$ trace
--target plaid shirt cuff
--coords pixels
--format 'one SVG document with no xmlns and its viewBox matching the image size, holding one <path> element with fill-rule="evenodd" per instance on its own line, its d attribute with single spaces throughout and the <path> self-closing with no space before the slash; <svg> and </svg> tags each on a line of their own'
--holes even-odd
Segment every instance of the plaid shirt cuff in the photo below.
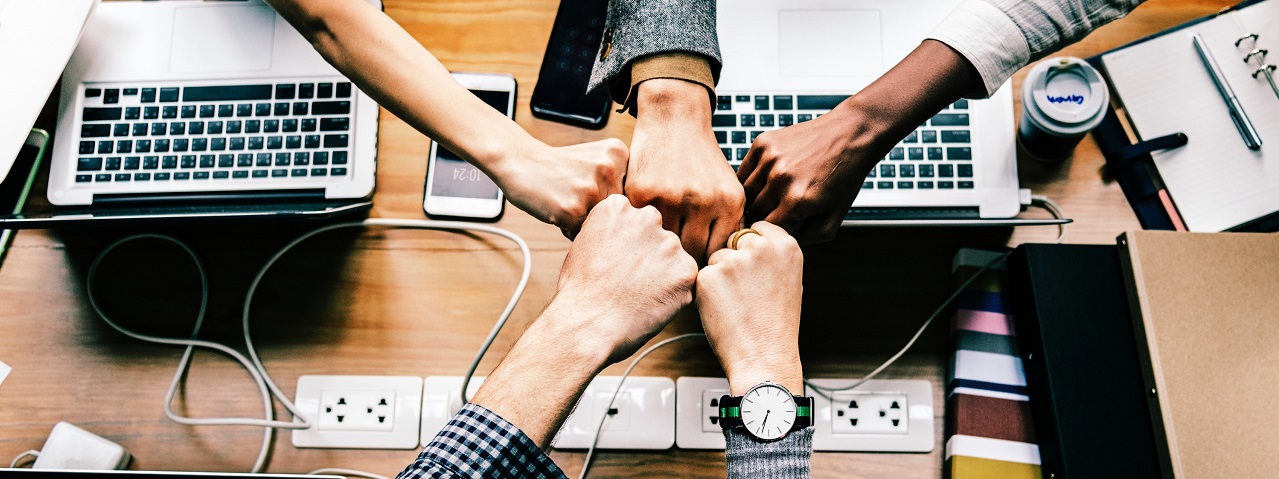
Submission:
<svg viewBox="0 0 1279 479">
<path fill-rule="evenodd" d="M 514 425 L 489 410 L 474 404 L 466 404 L 455 416 L 423 450 L 417 459 L 399 475 L 398 479 L 437 478 L 487 478 L 502 479 L 537 478 L 546 479 L 567 477 L 548 456 Z"/>
</svg>

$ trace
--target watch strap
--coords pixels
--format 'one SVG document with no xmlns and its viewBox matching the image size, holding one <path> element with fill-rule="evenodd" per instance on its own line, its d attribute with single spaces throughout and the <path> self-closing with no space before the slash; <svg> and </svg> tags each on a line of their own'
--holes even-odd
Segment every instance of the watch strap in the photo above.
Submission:
<svg viewBox="0 0 1279 479">
<path fill-rule="evenodd" d="M 796 407 L 796 418 L 791 430 L 792 432 L 808 428 L 814 424 L 813 417 L 813 412 L 815 401 L 813 397 L 809 396 L 794 396 Z"/>
<path fill-rule="evenodd" d="M 744 426 L 740 411 L 740 407 L 743 397 L 737 396 L 722 395 L 719 401 L 719 419 L 722 429 L 731 429 Z M 805 396 L 793 396 L 796 406 L 796 419 L 790 431 L 797 431 L 813 425 L 813 418 L 814 398 Z"/>
<path fill-rule="evenodd" d="M 740 407 L 743 397 L 737 396 L 724 395 L 720 398 L 719 405 L 719 418 L 720 424 L 723 429 L 732 429 L 742 427 L 743 423 L 740 412 Z"/>
</svg>

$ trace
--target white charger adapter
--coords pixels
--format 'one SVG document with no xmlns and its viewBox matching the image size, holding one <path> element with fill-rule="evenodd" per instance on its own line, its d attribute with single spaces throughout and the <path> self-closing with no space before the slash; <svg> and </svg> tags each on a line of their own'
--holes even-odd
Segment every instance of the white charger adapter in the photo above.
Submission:
<svg viewBox="0 0 1279 479">
<path fill-rule="evenodd" d="M 126 468 L 132 456 L 120 445 L 66 422 L 59 422 L 54 427 L 32 467 L 34 469 L 114 470 Z"/>
</svg>

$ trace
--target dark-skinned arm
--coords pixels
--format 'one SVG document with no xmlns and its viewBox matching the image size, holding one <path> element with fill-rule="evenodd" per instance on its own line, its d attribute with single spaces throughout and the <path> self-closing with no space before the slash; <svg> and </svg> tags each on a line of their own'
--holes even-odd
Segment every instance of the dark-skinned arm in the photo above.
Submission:
<svg viewBox="0 0 1279 479">
<path fill-rule="evenodd" d="M 738 178 L 743 184 L 747 201 L 746 222 L 764 220 L 782 227 L 804 244 L 832 239 L 867 174 L 895 144 L 933 115 L 963 96 L 981 87 L 981 78 L 967 60 L 944 43 L 927 39 L 903 60 L 874 82 L 821 117 L 783 129 L 767 132 L 757 137 L 738 171 Z"/>
</svg>

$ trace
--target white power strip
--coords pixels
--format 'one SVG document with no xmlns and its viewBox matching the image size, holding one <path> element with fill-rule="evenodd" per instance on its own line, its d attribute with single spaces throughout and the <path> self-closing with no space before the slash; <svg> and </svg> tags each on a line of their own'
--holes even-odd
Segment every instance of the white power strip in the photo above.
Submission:
<svg viewBox="0 0 1279 479">
<path fill-rule="evenodd" d="M 914 452 L 931 452 L 934 446 L 934 410 L 930 382 L 922 380 L 870 380 L 854 389 L 833 392 L 830 399 L 807 387 L 806 394 L 815 398 L 813 414 L 815 430 L 813 445 L 815 451 Z M 726 443 L 717 419 L 719 398 L 728 392 L 728 381 L 724 378 L 682 377 L 677 380 L 676 445 L 683 449 L 700 449 L 723 450 Z M 810 382 L 824 388 L 834 388 L 855 381 L 836 379 L 817 379 Z"/>
<path fill-rule="evenodd" d="M 461 408 L 461 376 L 399 377 L 302 376 L 297 387 L 297 406 L 316 427 L 292 433 L 295 447 L 406 449 L 429 443 Z M 680 377 L 677 382 L 665 377 L 630 377 L 609 408 L 620 377 L 603 376 L 593 379 L 551 443 L 557 449 L 587 449 L 600 430 L 598 448 L 664 450 L 676 446 L 682 449 L 724 450 L 725 441 L 717 416 L 718 399 L 729 391 L 726 378 Z M 934 446 L 934 410 L 931 383 L 920 380 L 871 380 L 852 390 L 835 391 L 829 398 L 807 387 L 806 394 L 814 397 L 814 451 L 930 452 Z M 822 379 L 810 381 L 823 388 L 834 388 L 854 380 Z M 475 394 L 486 379 L 479 375 L 469 383 L 468 396 Z"/>
</svg>

